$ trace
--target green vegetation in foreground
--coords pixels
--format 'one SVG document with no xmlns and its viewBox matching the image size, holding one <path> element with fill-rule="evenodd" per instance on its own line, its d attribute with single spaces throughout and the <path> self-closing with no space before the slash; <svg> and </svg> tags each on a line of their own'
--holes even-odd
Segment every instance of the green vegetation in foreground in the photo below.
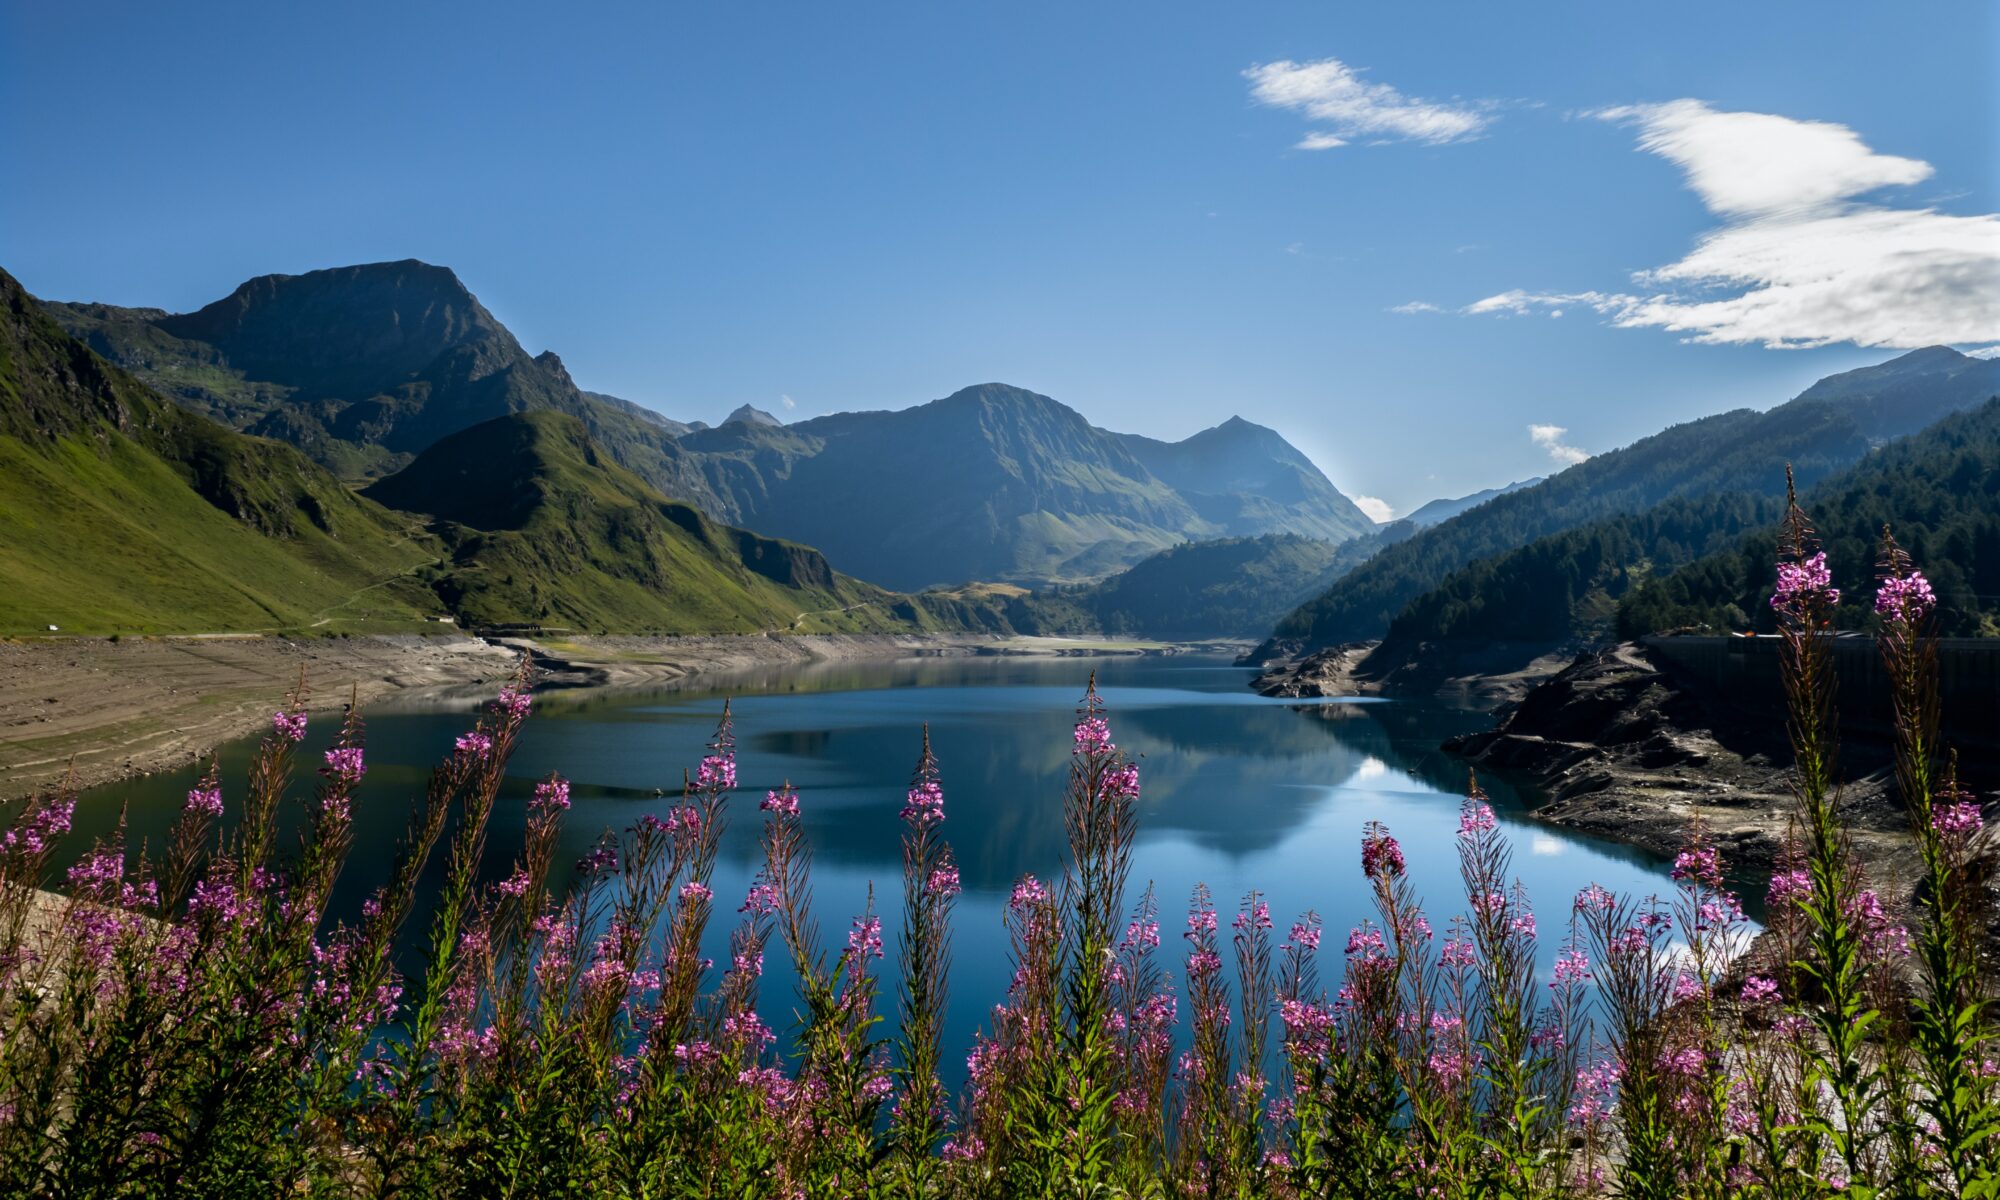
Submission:
<svg viewBox="0 0 2000 1200">
<path fill-rule="evenodd" d="M 450 552 L 433 585 L 446 605 L 466 624 L 484 626 L 524 623 L 579 631 L 666 634 L 777 632 L 908 632 L 919 625 L 904 598 L 837 573 L 817 550 L 718 524 L 690 505 L 668 499 L 604 454 L 573 415 L 544 410 L 498 418 L 447 437 L 424 452 L 404 471 L 370 486 L 364 494 L 393 507 L 431 515 Z"/>
<path fill-rule="evenodd" d="M 0 632 L 43 631 L 52 624 L 77 633 L 263 631 L 315 628 L 325 631 L 412 627 L 438 608 L 417 574 L 437 553 L 407 519 L 356 496 L 289 446 L 237 434 L 160 398 L 61 331 L 10 275 L 0 274 L 0 580 Z"/>
</svg>

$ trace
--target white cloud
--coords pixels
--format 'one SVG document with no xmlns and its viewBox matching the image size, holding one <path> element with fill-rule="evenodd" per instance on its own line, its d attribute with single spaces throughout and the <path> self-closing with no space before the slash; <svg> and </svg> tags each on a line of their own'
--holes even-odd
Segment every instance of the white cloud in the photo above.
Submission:
<svg viewBox="0 0 2000 1200">
<path fill-rule="evenodd" d="M 1294 148 L 1306 150 L 1324 150 L 1339 147 L 1358 137 L 1392 141 L 1407 140 L 1437 145 L 1472 138 L 1490 122 L 1480 107 L 1429 101 L 1405 96 L 1389 84 L 1366 82 L 1358 71 L 1333 57 L 1301 63 L 1288 60 L 1253 66 L 1242 73 L 1250 81 L 1252 98 L 1261 105 L 1297 111 L 1329 127 L 1310 131 Z"/>
<path fill-rule="evenodd" d="M 780 402 L 783 408 L 788 411 L 795 410 L 797 406 L 795 400 L 788 394 L 781 394 L 780 398 Z"/>
<path fill-rule="evenodd" d="M 1527 428 L 1532 441 L 1547 451 L 1553 461 L 1566 466 L 1579 464 L 1592 456 L 1588 452 L 1563 443 L 1562 439 L 1568 431 L 1566 427 L 1550 424 L 1530 424 Z"/>
<path fill-rule="evenodd" d="M 1688 185 L 1720 220 L 1680 261 L 1632 275 L 1637 293 L 1539 293 L 1514 288 L 1462 308 L 1464 313 L 1518 315 L 1586 304 L 1620 327 L 1665 329 L 1698 343 L 1809 347 L 1841 342 L 1890 348 L 2000 340 L 2000 213 L 1965 216 L 1858 199 L 1883 188 L 1916 184 L 1934 173 L 1923 161 L 1875 153 L 1847 126 L 1758 113 L 1722 112 L 1694 99 L 1602 110 L 1590 115 L 1638 127 L 1640 148 L 1680 166 Z"/>
<path fill-rule="evenodd" d="M 1379 524 L 1392 520 L 1394 516 L 1393 506 L 1381 499 L 1365 495 L 1353 497 L 1353 503 L 1372 521 Z"/>
<path fill-rule="evenodd" d="M 1394 306 L 1388 311 L 1395 313 L 1409 315 L 1441 313 L 1445 311 L 1441 306 L 1425 301 L 1412 301 Z"/>
<path fill-rule="evenodd" d="M 1970 351 L 1968 356 L 1983 359 L 2000 359 L 2000 345 L 1993 345 Z"/>
</svg>

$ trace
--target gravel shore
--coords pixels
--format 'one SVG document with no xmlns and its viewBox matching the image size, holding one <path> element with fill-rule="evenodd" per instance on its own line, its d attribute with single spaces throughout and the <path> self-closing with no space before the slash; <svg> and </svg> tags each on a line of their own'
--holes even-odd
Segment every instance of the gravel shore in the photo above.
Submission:
<svg viewBox="0 0 2000 1200">
<path fill-rule="evenodd" d="M 258 731 L 304 671 L 313 710 L 337 709 L 353 697 L 365 706 L 397 694 L 490 688 L 516 671 L 524 654 L 534 653 L 545 683 L 572 686 L 619 686 L 674 679 L 701 672 L 770 664 L 947 654 L 1038 652 L 1033 646 L 966 636 L 829 635 L 692 638 L 593 638 L 544 643 L 526 639 L 487 640 L 463 635 L 401 635 L 306 639 L 236 636 L 0 641 L 0 802 L 54 785 L 72 768 L 81 787 L 183 766 L 220 743 Z"/>
</svg>

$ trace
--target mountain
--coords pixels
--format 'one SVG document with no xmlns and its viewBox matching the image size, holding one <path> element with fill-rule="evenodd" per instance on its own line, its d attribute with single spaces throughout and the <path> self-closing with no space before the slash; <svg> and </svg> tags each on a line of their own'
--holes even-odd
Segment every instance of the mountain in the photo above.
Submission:
<svg viewBox="0 0 2000 1200">
<path fill-rule="evenodd" d="M 785 423 L 772 414 L 745 403 L 724 418 L 723 424 L 738 423 L 775 427 L 781 426 Z"/>
<path fill-rule="evenodd" d="M 1785 465 L 1790 462 L 1806 487 L 1861 458 L 1882 437 L 1914 432 L 1935 412 L 1977 395 L 1985 364 L 1951 350 L 1914 351 L 1864 373 L 1831 377 L 1848 382 L 1818 394 L 1812 389 L 1769 411 L 1737 410 L 1678 425 L 1626 447 L 1596 456 L 1532 486 L 1495 498 L 1384 550 L 1282 620 L 1257 655 L 1268 658 L 1382 636 L 1406 605 L 1439 585 L 1460 568 L 1596 520 L 1644 511 L 1667 500 L 1733 492 L 1769 497 L 1781 490 Z M 1932 380 L 1936 394 L 1924 390 L 1923 379 Z"/>
<path fill-rule="evenodd" d="M 1223 423 L 1173 444 L 1126 433 L 1122 441 L 1151 473 L 1181 494 L 1203 519 L 1233 537 L 1279 530 L 1335 542 L 1372 532 L 1375 523 L 1330 483 L 1319 469 L 1275 431 L 1233 416 Z"/>
<path fill-rule="evenodd" d="M 844 570 L 906 591 L 975 579 L 1033 585 L 1098 580 L 1183 541 L 1282 532 L 1332 539 L 1374 527 L 1302 456 L 1271 431 L 1237 420 L 1174 445 L 1108 432 L 1047 396 L 996 382 L 963 389 L 941 400 L 906 410 L 842 413 L 777 427 L 736 420 L 680 439 L 680 449 L 701 471 L 713 516 L 820 547 Z"/>
<path fill-rule="evenodd" d="M 97 350 L 183 405 L 241 431 L 288 441 L 343 478 L 359 482 L 390 475 L 446 436 L 511 413 L 552 410 L 576 416 L 605 455 L 665 496 L 692 503 L 711 518 L 823 547 L 841 569 L 906 589 L 979 579 L 1036 583 L 1098 579 L 1184 540 L 1284 532 L 1337 541 L 1369 530 L 1368 521 L 1300 454 L 1272 431 L 1236 419 L 1176 444 L 1105 432 L 1046 397 L 995 383 L 903 412 L 847 413 L 789 425 L 747 404 L 716 429 L 675 421 L 618 397 L 581 391 L 552 351 L 531 356 L 449 269 L 407 260 L 251 279 L 225 298 L 189 314 L 94 304 L 48 304 L 48 313 Z"/>
<path fill-rule="evenodd" d="M 689 504 L 668 499 L 614 461 L 591 439 L 582 420 L 567 413 L 536 410 L 501 417 L 449 435 L 425 450 L 405 469 L 370 485 L 364 494 L 390 507 L 430 515 L 451 550 L 434 586 L 442 601 L 470 625 L 529 623 L 580 630 L 666 634 L 775 631 L 803 632 L 909 630 L 913 621 L 892 612 L 904 599 L 837 573 L 817 550 L 715 523 Z"/>
<path fill-rule="evenodd" d="M 290 442 L 345 479 L 362 480 L 392 472 L 444 436 L 495 417 L 527 410 L 565 411 L 582 419 L 591 434 L 617 461 L 674 495 L 700 491 L 700 476 L 683 465 L 674 443 L 677 424 L 637 405 L 584 395 L 555 353 L 531 356 L 448 268 L 406 260 L 252 278 L 223 299 L 185 315 L 96 304 L 48 304 L 49 314 L 98 352 L 186 406 L 239 430 Z"/>
<path fill-rule="evenodd" d="M 1441 667 L 1476 654 L 1486 674 L 1514 669 L 1555 650 L 1574 650 L 1611 639 L 1616 630 L 1621 600 L 1654 575 L 1687 564 L 1702 555 L 1732 545 L 1739 535 L 1777 520 L 1783 507 L 1776 493 L 1726 492 L 1674 498 L 1641 512 L 1596 520 L 1459 569 L 1413 600 L 1392 621 L 1380 646 L 1368 654 L 1362 675 L 1378 677 L 1436 660 Z"/>
<path fill-rule="evenodd" d="M 1279 617 L 1325 586 L 1342 547 L 1291 533 L 1187 543 L 1164 550 L 1105 580 L 1082 588 L 1060 589 L 1035 597 L 1046 608 L 1051 602 L 1069 606 L 1103 634 L 1170 640 L 1260 636 Z M 1058 632 L 1053 626 L 1069 614 L 1059 612 L 1045 617 L 1042 632 Z"/>
<path fill-rule="evenodd" d="M 1927 426 L 1949 414 L 1971 408 L 2000 393 L 2000 360 L 1969 356 L 1941 345 L 1912 351 L 1887 362 L 1826 377 L 1805 390 L 1798 398 L 1805 401 L 1822 400 L 1837 403 L 1854 417 L 1863 434 L 1876 444 Z"/>
<path fill-rule="evenodd" d="M 703 422 L 681 422 L 638 403 L 605 393 L 584 390 L 580 393 L 587 399 L 635 417 L 664 430 L 670 435 L 676 438 L 684 434 L 709 427 Z"/>
<path fill-rule="evenodd" d="M 1419 527 L 1430 527 L 1499 496 L 1515 492 L 1542 482 L 1544 477 L 1534 477 L 1527 480 L 1511 483 L 1502 487 L 1482 490 L 1456 499 L 1442 498 L 1430 501 L 1402 518 Z"/>
<path fill-rule="evenodd" d="M 421 580 L 437 549 L 408 519 L 361 498 L 290 446 L 237 433 L 164 399 L 60 328 L 14 278 L 0 270 L 0 579 L 0 632 L 42 631 L 52 624 L 67 632 L 182 632 L 409 627 L 438 608 Z"/>
<path fill-rule="evenodd" d="M 1887 524 L 1929 579 L 1938 598 L 1940 631 L 1952 636 L 2000 635 L 2000 399 L 1991 399 L 1973 410 L 1948 416 L 1922 432 L 1887 444 L 1847 471 L 1806 492 L 1801 502 L 1816 528 L 1842 598 L 1834 623 L 1846 629 L 1869 625 L 1881 528 Z M 1676 570 L 1648 580 L 1624 597 L 1617 610 L 1619 634 L 1627 638 L 1684 627 L 1769 631 L 1775 626 L 1768 601 L 1773 589 L 1777 534 L 1769 524 Z"/>
</svg>

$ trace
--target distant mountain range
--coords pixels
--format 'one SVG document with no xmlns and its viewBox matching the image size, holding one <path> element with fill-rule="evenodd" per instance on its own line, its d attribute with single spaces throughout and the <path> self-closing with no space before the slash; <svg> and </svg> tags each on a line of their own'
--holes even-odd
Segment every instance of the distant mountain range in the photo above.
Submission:
<svg viewBox="0 0 2000 1200">
<path fill-rule="evenodd" d="M 188 407 L 239 430 L 290 442 L 342 477 L 359 481 L 388 475 L 451 433 L 527 410 L 569 413 L 612 459 L 666 496 L 693 504 L 713 519 L 820 546 L 841 570 L 904 589 L 984 579 L 1034 584 L 1101 578 L 1166 547 L 1190 540 L 1284 532 L 1337 542 L 1373 526 L 1312 464 L 1274 432 L 1236 418 L 1175 444 L 1107 432 L 1046 396 L 996 383 L 965 389 L 945 399 L 898 412 L 845 413 L 788 425 L 746 404 L 715 429 L 679 422 L 615 397 L 580 390 L 554 353 L 531 356 L 447 268 L 404 261 L 254 278 L 220 301 L 188 314 L 93 304 L 49 304 L 49 314 L 103 355 Z"/>
<path fill-rule="evenodd" d="M 903 411 L 842 413 L 781 426 L 739 420 L 686 436 L 679 444 L 704 473 L 713 511 L 734 522 L 819 546 L 844 570 L 905 590 L 972 580 L 1035 584 L 1099 579 L 1182 541 L 1283 532 L 1340 541 L 1373 529 L 1372 523 L 1280 435 L 1237 418 L 1175 444 L 1108 432 L 1049 397 L 995 382 L 965 389 L 943 399 Z"/>
<path fill-rule="evenodd" d="M 584 631 L 686 633 L 957 629 L 955 612 L 852 580 L 809 548 L 728 527 L 665 497 L 615 463 L 574 414 L 542 408 L 499 417 L 444 436 L 398 473 L 358 494 L 289 444 L 241 433 L 162 397 L 67 333 L 12 277 L 0 270 L 0 579 L 0 635 L 56 628 L 65 632 L 347 631 L 412 628 L 446 614 L 467 625 L 559 626 Z"/>
<path fill-rule="evenodd" d="M 1819 382 L 1796 398 L 1769 411 L 1737 410 L 1678 425 L 1621 449 L 1603 453 L 1539 483 L 1493 498 L 1376 554 L 1284 619 L 1257 653 L 1266 658 L 1384 636 L 1408 607 L 1435 589 L 1451 586 L 1454 573 L 1546 538 L 1601 521 L 1642 513 L 1667 501 L 1732 494 L 1753 498 L 1782 494 L 1785 464 L 1792 464 L 1805 487 L 1858 461 L 1883 440 L 1913 433 L 1941 416 L 2000 393 L 2000 364 L 1935 346 Z M 1401 637 L 1421 640 L 1437 629 L 1406 626 Z M 1452 606 L 1437 602 L 1432 611 L 1446 615 Z"/>
<path fill-rule="evenodd" d="M 1454 499 L 1437 499 L 1424 504 L 1401 519 L 1423 528 L 1438 524 L 1499 496 L 1509 494 L 1540 483 L 1544 477 L 1535 477 L 1496 488 L 1487 489 Z"/>
</svg>

